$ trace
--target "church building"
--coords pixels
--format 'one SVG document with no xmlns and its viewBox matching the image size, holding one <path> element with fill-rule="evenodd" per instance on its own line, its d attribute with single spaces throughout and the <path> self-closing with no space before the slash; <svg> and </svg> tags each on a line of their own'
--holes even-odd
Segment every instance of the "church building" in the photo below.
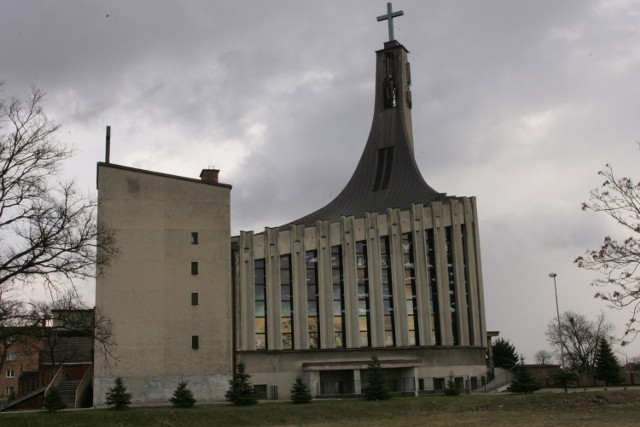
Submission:
<svg viewBox="0 0 640 427">
<path fill-rule="evenodd" d="M 235 367 L 242 360 L 261 398 L 286 400 L 297 375 L 302 377 L 314 397 L 361 394 L 365 371 L 373 356 L 378 357 L 392 392 L 411 395 L 431 393 L 442 388 L 450 374 L 464 387 L 473 388 L 485 383 L 487 342 L 476 198 L 452 196 L 434 190 L 424 180 L 415 161 L 411 111 L 411 75 L 407 49 L 393 37 L 393 18 L 402 14 L 389 10 L 377 20 L 388 20 L 390 40 L 376 53 L 375 94 L 372 127 L 359 162 L 344 189 L 328 205 L 287 224 L 230 236 L 230 185 L 218 182 L 218 170 L 204 169 L 199 180 L 102 162 L 98 163 L 99 224 L 114 231 L 120 253 L 96 280 L 96 308 L 112 320 L 117 345 L 116 363 L 95 350 L 94 404 L 104 405 L 105 394 L 117 376 L 122 377 L 135 403 L 167 403 L 180 380 L 187 380 L 198 402 L 222 401 Z"/>
</svg>

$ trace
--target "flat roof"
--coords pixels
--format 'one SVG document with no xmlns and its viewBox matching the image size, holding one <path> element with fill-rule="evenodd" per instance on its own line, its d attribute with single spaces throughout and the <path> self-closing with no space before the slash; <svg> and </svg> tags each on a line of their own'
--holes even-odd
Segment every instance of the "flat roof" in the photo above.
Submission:
<svg viewBox="0 0 640 427">
<path fill-rule="evenodd" d="M 106 167 L 129 171 L 132 172 L 145 174 L 180 180 L 207 185 L 211 185 L 230 189 L 233 187 L 229 184 L 206 181 L 196 178 L 192 178 L 170 174 L 153 171 L 115 164 L 114 163 L 98 162 L 97 165 L 99 167 Z"/>
</svg>

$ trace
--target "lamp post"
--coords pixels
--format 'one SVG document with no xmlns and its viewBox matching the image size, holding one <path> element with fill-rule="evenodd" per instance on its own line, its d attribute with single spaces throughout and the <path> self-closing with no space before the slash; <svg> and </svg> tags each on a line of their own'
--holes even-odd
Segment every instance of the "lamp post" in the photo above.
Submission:
<svg viewBox="0 0 640 427">
<path fill-rule="evenodd" d="M 559 311 L 556 280 L 557 273 L 549 273 L 549 277 L 553 278 L 554 286 L 555 299 L 557 315 L 558 329 L 558 334 L 560 343 L 561 357 L 561 365 L 564 372 L 565 369 L 564 355 L 563 346 L 563 341 L 561 327 L 560 316 Z"/>
</svg>

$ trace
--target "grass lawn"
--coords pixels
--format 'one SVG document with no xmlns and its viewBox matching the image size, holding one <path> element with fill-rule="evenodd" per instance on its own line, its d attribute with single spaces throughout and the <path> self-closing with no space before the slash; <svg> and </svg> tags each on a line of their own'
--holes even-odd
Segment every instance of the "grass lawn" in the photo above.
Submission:
<svg viewBox="0 0 640 427">
<path fill-rule="evenodd" d="M 530 395 L 466 395 L 454 397 L 441 396 L 410 398 L 397 398 L 380 402 L 368 402 L 360 400 L 315 400 L 305 405 L 297 405 L 287 402 L 262 403 L 248 407 L 236 407 L 225 404 L 202 405 L 189 409 L 176 409 L 169 407 L 151 407 L 130 408 L 124 411 L 106 410 L 95 410 L 65 411 L 57 413 L 38 412 L 18 413 L 0 413 L 0 426 L 15 427 L 126 426 L 348 426 L 462 426 L 466 425 L 501 426 L 592 426 L 613 425 L 621 427 L 640 425 L 640 389 L 566 394 L 552 393 L 541 393 Z"/>
</svg>

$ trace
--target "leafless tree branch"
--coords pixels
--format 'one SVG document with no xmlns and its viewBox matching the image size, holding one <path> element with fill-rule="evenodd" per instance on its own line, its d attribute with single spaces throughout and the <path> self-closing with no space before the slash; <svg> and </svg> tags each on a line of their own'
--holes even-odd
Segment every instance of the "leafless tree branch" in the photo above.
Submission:
<svg viewBox="0 0 640 427">
<path fill-rule="evenodd" d="M 599 174 L 605 179 L 601 186 L 591 191 L 589 201 L 582 203 L 582 209 L 606 214 L 630 233 L 622 242 L 606 235 L 600 248 L 588 251 L 573 261 L 581 268 L 598 272 L 602 275 L 590 283 L 595 287 L 600 288 L 595 297 L 607 302 L 614 308 L 620 310 L 628 310 L 630 314 L 623 335 L 622 346 L 634 339 L 638 335 L 637 322 L 640 309 L 640 182 L 634 183 L 629 177 L 616 177 L 611 165 L 607 164 Z"/>
<path fill-rule="evenodd" d="M 113 357 L 115 345 L 110 321 L 99 313 L 91 316 L 92 326 L 68 324 L 72 319 L 67 319 L 61 329 L 59 318 L 55 327 L 47 324 L 55 310 L 59 311 L 64 307 L 75 310 L 83 308 L 74 287 L 74 280 L 96 277 L 118 252 L 113 234 L 110 230 L 98 226 L 96 217 L 97 205 L 96 199 L 79 193 L 74 182 L 64 182 L 59 175 L 64 161 L 72 156 L 73 152 L 55 138 L 60 125 L 47 117 L 43 108 L 46 93 L 34 88 L 24 100 L 13 98 L 0 100 L 0 338 L 4 355 L 9 344 L 5 338 L 14 336 L 16 330 L 25 335 L 46 333 L 46 340 L 54 346 L 58 335 L 64 330 L 90 331 L 90 335 L 104 348 L 105 357 Z M 15 296 L 25 285 L 44 286 L 52 296 L 63 295 L 63 299 L 54 299 L 52 303 L 27 303 Z"/>
</svg>

